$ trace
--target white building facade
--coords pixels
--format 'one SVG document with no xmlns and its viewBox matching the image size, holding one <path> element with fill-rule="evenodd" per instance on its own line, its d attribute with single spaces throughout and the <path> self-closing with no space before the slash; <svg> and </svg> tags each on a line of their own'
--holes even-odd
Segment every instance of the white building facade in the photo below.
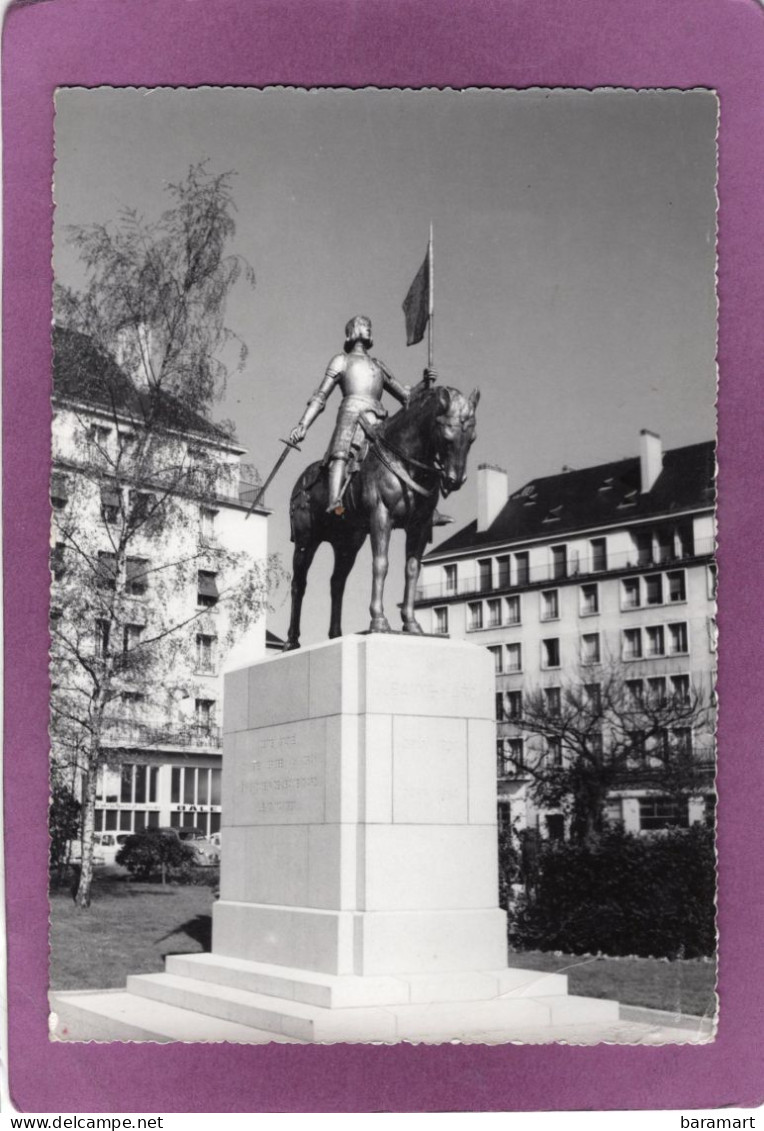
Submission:
<svg viewBox="0 0 764 1131">
<path fill-rule="evenodd" d="M 715 601 L 714 446 L 711 442 L 665 452 L 657 435 L 642 431 L 639 457 L 534 480 L 509 494 L 507 474 L 500 468 L 483 464 L 478 471 L 478 519 L 430 552 L 424 560 L 417 600 L 418 617 L 425 631 L 473 640 L 492 651 L 496 674 L 497 755 L 500 819 L 519 829 L 533 826 L 543 835 L 564 836 L 564 820 L 560 813 L 537 811 L 529 795 L 529 778 L 519 770 L 529 743 L 539 742 L 522 730 L 523 697 L 541 688 L 551 703 L 572 680 L 597 685 L 598 673 L 616 666 L 633 694 L 685 695 L 691 687 L 713 705 L 716 660 Z M 713 812 L 713 713 L 708 727 L 679 737 L 691 745 L 708 785 L 678 815 L 672 802 L 634 781 L 611 794 L 608 816 L 633 832 L 710 819 Z"/>
<path fill-rule="evenodd" d="M 236 606 L 227 598 L 256 567 L 265 578 L 267 551 L 267 510 L 260 504 L 245 523 L 257 486 L 242 480 L 242 449 L 204 419 L 185 412 L 169 398 L 160 428 L 153 425 L 155 484 L 131 486 L 131 458 L 142 446 L 141 397 L 115 364 L 64 330 L 54 333 L 54 383 L 52 441 L 51 613 L 54 637 L 78 643 L 80 668 L 109 656 L 115 672 L 113 695 L 102 731 L 103 763 L 96 791 L 96 832 L 134 832 L 150 826 L 196 827 L 207 836 L 219 830 L 221 821 L 222 671 L 228 650 L 238 634 Z M 119 535 L 138 507 L 150 510 L 163 490 L 172 495 L 171 525 L 147 522 L 126 541 Z M 153 637 L 165 651 L 159 678 L 148 677 L 129 661 Z M 79 605 L 71 576 L 91 562 L 94 586 L 107 613 L 98 615 L 99 602 Z M 254 660 L 266 654 L 265 609 L 245 623 L 247 652 Z M 52 694 L 61 694 L 60 680 L 68 680 L 79 695 L 77 666 L 58 671 L 56 658 L 66 654 L 54 646 L 51 655 Z M 76 757 L 58 747 L 56 727 L 51 727 L 53 757 L 70 765 L 72 787 L 77 788 Z M 109 366 L 109 382 L 90 381 L 87 367 Z M 108 404 L 103 397 L 104 387 L 118 391 Z"/>
</svg>

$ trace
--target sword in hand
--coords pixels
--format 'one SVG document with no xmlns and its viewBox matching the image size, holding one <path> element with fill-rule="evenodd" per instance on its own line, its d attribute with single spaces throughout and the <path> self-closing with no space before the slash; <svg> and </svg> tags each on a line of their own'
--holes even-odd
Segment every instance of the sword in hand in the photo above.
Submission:
<svg viewBox="0 0 764 1131">
<path fill-rule="evenodd" d="M 246 515 L 245 520 L 247 519 L 255 508 L 260 502 L 270 484 L 273 480 L 278 472 L 289 453 L 293 449 L 301 452 L 300 444 L 290 438 L 279 441 L 286 445 L 267 478 L 259 490 Z"/>
</svg>

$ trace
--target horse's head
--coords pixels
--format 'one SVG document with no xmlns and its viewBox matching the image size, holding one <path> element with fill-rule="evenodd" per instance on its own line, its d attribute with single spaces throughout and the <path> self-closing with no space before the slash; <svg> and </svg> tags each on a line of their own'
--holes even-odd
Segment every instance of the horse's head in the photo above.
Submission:
<svg viewBox="0 0 764 1131">
<path fill-rule="evenodd" d="M 439 386 L 433 390 L 436 396 L 436 409 L 434 434 L 435 448 L 435 462 L 441 473 L 441 491 L 444 497 L 461 487 L 467 478 L 466 467 L 469 450 L 475 439 L 475 414 L 480 395 L 476 388 L 467 399 L 456 389 Z"/>
</svg>

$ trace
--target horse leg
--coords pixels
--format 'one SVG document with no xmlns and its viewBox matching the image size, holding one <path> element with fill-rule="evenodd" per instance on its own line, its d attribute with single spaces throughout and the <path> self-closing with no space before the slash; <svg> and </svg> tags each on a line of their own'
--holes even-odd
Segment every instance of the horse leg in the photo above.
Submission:
<svg viewBox="0 0 764 1131">
<path fill-rule="evenodd" d="M 406 553 L 404 598 L 401 611 L 404 632 L 414 634 L 422 634 L 423 631 L 416 618 L 414 608 L 416 589 L 421 567 L 421 561 L 427 542 L 429 531 L 429 522 L 425 521 L 422 525 L 411 528 L 406 532 Z"/>
<path fill-rule="evenodd" d="M 283 651 L 297 650 L 300 646 L 299 641 L 302 604 L 306 587 L 308 573 L 317 549 L 318 543 L 312 542 L 302 546 L 296 544 L 293 557 L 293 574 L 291 586 L 291 614 L 289 628 Z"/>
<path fill-rule="evenodd" d="M 372 596 L 370 608 L 371 618 L 370 631 L 375 632 L 391 632 L 389 623 L 384 614 L 383 598 L 385 582 L 389 563 L 388 554 L 392 523 L 389 513 L 384 505 L 379 501 L 371 517 L 370 530 L 373 562 L 372 571 Z"/>
<path fill-rule="evenodd" d="M 341 621 L 344 592 L 347 578 L 355 562 L 359 550 L 366 535 L 362 535 L 357 543 L 335 545 L 334 549 L 335 557 L 335 565 L 330 584 L 331 600 L 331 613 L 329 633 L 329 639 L 338 637 L 342 635 Z"/>
</svg>

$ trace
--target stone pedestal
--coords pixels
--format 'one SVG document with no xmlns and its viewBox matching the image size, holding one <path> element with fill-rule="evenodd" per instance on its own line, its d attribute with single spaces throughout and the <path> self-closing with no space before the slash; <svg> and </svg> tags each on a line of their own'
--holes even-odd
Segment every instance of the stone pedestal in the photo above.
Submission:
<svg viewBox="0 0 764 1131">
<path fill-rule="evenodd" d="M 128 993 L 233 1026 L 231 1033 L 246 1029 L 297 1041 L 509 1040 L 573 1025 L 608 1025 L 618 1020 L 617 1003 L 569 997 L 565 976 L 507 968 L 506 916 L 498 907 L 493 657 L 477 645 L 430 638 L 356 635 L 267 660 L 226 676 L 221 899 L 214 905 L 212 954 L 168 957 L 166 973 L 130 977 Z"/>
</svg>

